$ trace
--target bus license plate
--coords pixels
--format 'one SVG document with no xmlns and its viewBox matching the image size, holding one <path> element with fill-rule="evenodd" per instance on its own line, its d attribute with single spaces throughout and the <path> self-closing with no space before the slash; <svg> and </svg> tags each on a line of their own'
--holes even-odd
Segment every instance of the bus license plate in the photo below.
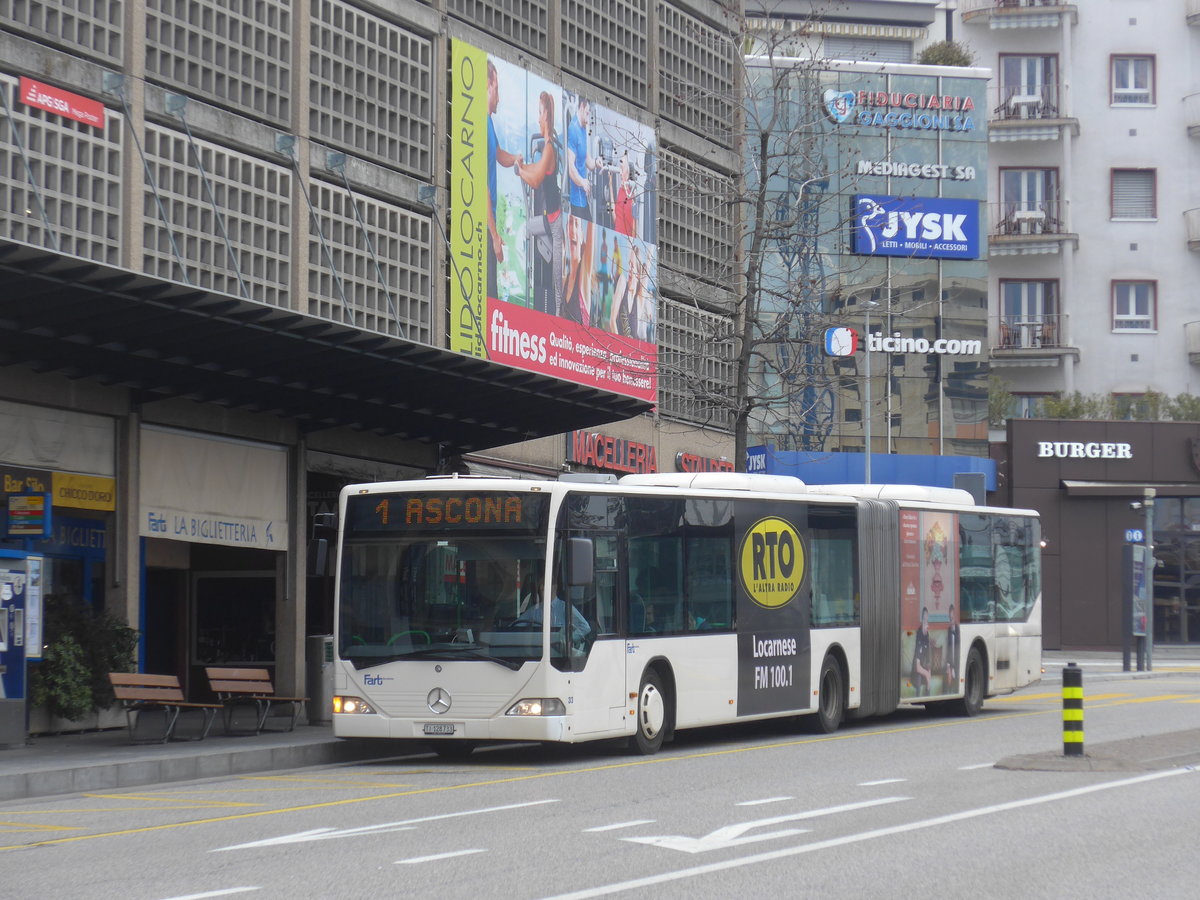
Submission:
<svg viewBox="0 0 1200 900">
<path fill-rule="evenodd" d="M 451 735 L 455 734 L 455 723 L 428 723 L 423 725 L 423 733 L 427 735 Z"/>
</svg>

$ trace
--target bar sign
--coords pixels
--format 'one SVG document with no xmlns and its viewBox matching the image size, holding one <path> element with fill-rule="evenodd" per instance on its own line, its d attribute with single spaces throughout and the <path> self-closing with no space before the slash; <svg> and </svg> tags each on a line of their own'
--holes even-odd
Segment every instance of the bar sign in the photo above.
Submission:
<svg viewBox="0 0 1200 900">
<path fill-rule="evenodd" d="M 103 103 L 21 76 L 19 87 L 19 96 L 22 103 L 98 128 L 105 127 L 105 108 Z"/>
</svg>

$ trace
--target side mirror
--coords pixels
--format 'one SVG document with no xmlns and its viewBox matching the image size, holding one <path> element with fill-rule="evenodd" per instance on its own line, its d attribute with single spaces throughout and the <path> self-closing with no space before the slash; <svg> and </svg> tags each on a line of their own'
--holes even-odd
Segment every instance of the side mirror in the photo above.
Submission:
<svg viewBox="0 0 1200 900">
<path fill-rule="evenodd" d="M 337 534 L 336 515 L 332 513 L 319 513 L 314 516 L 311 535 L 307 548 L 307 573 L 311 576 L 321 577 L 329 574 L 330 548 L 336 540 Z"/>
<path fill-rule="evenodd" d="M 568 543 L 567 574 L 569 586 L 590 585 L 594 579 L 594 545 L 592 540 L 587 538 L 569 538 Z"/>
</svg>

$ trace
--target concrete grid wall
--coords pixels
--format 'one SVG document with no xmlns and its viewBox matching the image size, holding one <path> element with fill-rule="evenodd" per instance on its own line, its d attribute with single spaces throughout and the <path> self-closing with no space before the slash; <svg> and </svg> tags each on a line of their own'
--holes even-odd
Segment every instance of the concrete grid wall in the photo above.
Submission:
<svg viewBox="0 0 1200 900">
<path fill-rule="evenodd" d="M 314 0 L 296 5 L 286 0 L 108 0 L 1 0 L 0 82 L 8 94 L 12 127 L 0 139 L 0 193 L 15 214 L 0 220 L 1 236 L 206 287 L 407 339 L 445 346 L 446 277 L 438 209 L 419 197 L 422 185 L 446 186 L 445 90 L 450 38 L 460 38 L 549 75 L 569 89 L 586 89 L 604 104 L 655 127 L 662 166 L 659 221 L 663 335 L 691 334 L 690 320 L 717 312 L 735 244 L 728 212 L 715 201 L 739 169 L 733 141 L 739 67 L 734 46 L 721 38 L 722 9 L 710 0 L 440 0 L 432 5 L 408 0 Z M 16 102 L 15 79 L 23 75 L 104 102 L 108 123 L 102 131 Z M 668 397 L 667 414 L 705 422 L 710 412 Z M 29 187 L 27 160 L 45 197 L 44 208 Z"/>
</svg>

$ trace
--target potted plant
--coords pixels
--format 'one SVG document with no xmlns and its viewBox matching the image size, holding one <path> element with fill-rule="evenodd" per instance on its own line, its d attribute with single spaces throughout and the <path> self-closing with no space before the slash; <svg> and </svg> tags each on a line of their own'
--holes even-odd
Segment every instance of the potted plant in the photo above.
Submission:
<svg viewBox="0 0 1200 900">
<path fill-rule="evenodd" d="M 99 716 L 89 722 L 88 717 L 113 705 L 114 699 L 108 676 L 109 672 L 134 670 L 138 632 L 107 612 L 98 612 L 76 599 L 48 594 L 45 599 L 44 620 L 45 642 L 41 661 L 30 662 L 29 700 L 32 706 L 44 710 L 48 720 L 44 725 L 31 718 L 31 731 L 48 730 L 60 731 L 99 727 Z"/>
</svg>

